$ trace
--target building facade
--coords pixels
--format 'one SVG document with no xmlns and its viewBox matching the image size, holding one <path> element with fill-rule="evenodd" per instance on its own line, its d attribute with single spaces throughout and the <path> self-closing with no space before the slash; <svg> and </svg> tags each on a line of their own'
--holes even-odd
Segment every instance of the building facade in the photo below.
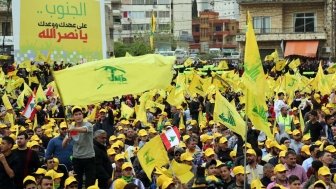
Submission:
<svg viewBox="0 0 336 189">
<path fill-rule="evenodd" d="M 217 12 L 207 10 L 199 13 L 199 18 L 193 19 L 192 24 L 192 33 L 194 41 L 190 45 L 190 49 L 198 49 L 202 53 L 207 53 L 209 48 L 220 48 L 223 50 L 234 50 L 238 48 L 238 45 L 236 41 L 236 35 L 238 31 L 238 21 L 230 19 L 219 19 L 219 13 Z"/>
<path fill-rule="evenodd" d="M 240 34 L 236 36 L 240 46 L 240 50 L 243 51 L 245 43 L 246 19 L 246 14 L 248 10 L 252 17 L 257 40 L 262 58 L 276 49 L 279 53 L 279 55 L 285 57 L 295 55 L 309 57 L 316 57 L 329 58 L 335 56 L 334 44 L 335 45 L 333 22 L 334 17 L 333 12 L 333 0 L 275 0 L 271 1 L 267 0 L 259 0 L 255 1 L 249 0 L 238 0 L 240 7 L 240 19 L 239 23 L 240 27 Z"/>
</svg>

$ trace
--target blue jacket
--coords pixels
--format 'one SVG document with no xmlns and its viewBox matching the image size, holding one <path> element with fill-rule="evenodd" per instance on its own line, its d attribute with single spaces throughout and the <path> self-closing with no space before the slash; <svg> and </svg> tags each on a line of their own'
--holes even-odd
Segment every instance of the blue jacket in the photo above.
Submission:
<svg viewBox="0 0 336 189">
<path fill-rule="evenodd" d="M 72 164 L 71 159 L 73 151 L 73 141 L 69 141 L 71 142 L 64 148 L 62 146 L 62 142 L 64 138 L 65 137 L 58 136 L 58 137 L 51 139 L 48 144 L 45 155 L 46 159 L 52 156 L 53 157 L 57 157 L 59 160 L 60 164 L 64 164 L 67 166 L 68 170 L 72 170 L 71 168 Z"/>
</svg>

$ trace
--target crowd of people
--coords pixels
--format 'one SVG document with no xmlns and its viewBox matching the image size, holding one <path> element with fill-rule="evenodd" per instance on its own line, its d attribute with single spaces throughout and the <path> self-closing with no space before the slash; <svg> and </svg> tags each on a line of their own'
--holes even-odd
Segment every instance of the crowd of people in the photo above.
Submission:
<svg viewBox="0 0 336 189">
<path fill-rule="evenodd" d="M 185 95 L 185 102 L 178 106 L 174 106 L 168 103 L 165 95 L 157 92 L 150 98 L 164 107 L 146 107 L 146 122 L 140 121 L 135 114 L 127 118 L 123 116 L 121 108 L 122 104 L 136 109 L 139 102 L 139 95 L 126 95 L 119 97 L 113 97 L 111 101 L 83 107 L 79 106 L 63 107 L 56 87 L 47 96 L 47 100 L 37 102 L 34 106 L 36 113 L 34 118 L 28 118 L 23 115 L 25 108 L 18 105 L 17 96 L 24 91 L 23 83 L 10 91 L 6 85 L 22 77 L 33 91 L 40 85 L 47 89 L 47 85 L 53 80 L 49 65 L 32 62 L 30 66 L 6 66 L 1 72 L 5 81 L 1 86 L 1 95 L 8 94 L 12 109 L 8 109 L 2 101 L 0 116 L 0 189 L 56 189 L 93 188 L 108 189 L 136 189 L 211 188 L 236 189 L 240 188 L 253 189 L 263 188 L 272 189 L 286 188 L 291 189 L 336 189 L 336 121 L 336 95 L 334 89 L 329 95 L 320 95 L 319 91 L 303 92 L 296 89 L 294 97 L 290 102 L 287 92 L 278 92 L 273 97 L 268 99 L 268 117 L 275 140 L 268 139 L 263 131 L 257 130 L 248 119 L 246 141 L 239 135 L 213 119 L 215 97 L 213 93 L 203 96 L 197 94 Z M 149 141 L 157 135 L 166 131 L 170 127 L 177 127 L 181 136 L 179 144 L 167 150 L 169 159 L 184 164 L 190 165 L 193 176 L 187 183 L 176 176 L 169 177 L 164 171 L 169 169 L 169 165 L 154 168 L 150 179 L 144 172 L 136 154 Z M 221 92 L 225 98 L 234 103 L 237 110 L 244 117 L 244 102 L 241 98 L 242 94 L 233 88 L 229 88 Z M 53 69 L 58 70 L 64 67 L 54 64 Z M 24 103 L 28 105 L 29 96 L 25 96 Z M 211 73 L 203 76 L 203 78 L 212 77 Z"/>
</svg>

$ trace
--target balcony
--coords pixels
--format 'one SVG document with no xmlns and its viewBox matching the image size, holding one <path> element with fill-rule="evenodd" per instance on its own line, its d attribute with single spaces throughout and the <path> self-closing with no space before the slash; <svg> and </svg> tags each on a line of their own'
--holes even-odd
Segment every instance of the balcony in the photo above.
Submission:
<svg viewBox="0 0 336 189">
<path fill-rule="evenodd" d="M 257 41 L 271 41 L 292 40 L 326 40 L 327 36 L 325 32 L 323 27 L 316 27 L 313 32 L 294 32 L 294 28 L 271 28 L 255 29 L 255 33 L 256 35 Z M 241 42 L 245 41 L 245 30 L 240 29 L 236 37 L 236 41 Z"/>
<path fill-rule="evenodd" d="M 255 4 L 266 3 L 264 4 L 269 3 L 310 3 L 321 2 L 325 2 L 325 0 L 237 0 L 237 3 L 240 4 Z"/>
<path fill-rule="evenodd" d="M 121 11 L 119 10 L 112 10 L 113 16 L 121 16 Z"/>
</svg>

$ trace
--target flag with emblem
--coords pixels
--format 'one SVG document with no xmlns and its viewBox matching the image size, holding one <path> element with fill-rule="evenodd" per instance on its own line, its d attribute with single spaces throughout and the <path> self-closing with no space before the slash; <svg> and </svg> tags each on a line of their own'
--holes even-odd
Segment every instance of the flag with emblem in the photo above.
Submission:
<svg viewBox="0 0 336 189">
<path fill-rule="evenodd" d="M 161 140 L 160 136 L 157 135 L 157 136 L 153 138 L 148 142 L 138 151 L 137 156 L 141 166 L 144 171 L 150 180 L 152 179 L 151 174 L 155 167 L 161 167 L 169 163 L 169 160 L 168 155 Z"/>
<path fill-rule="evenodd" d="M 164 133 L 163 133 L 160 135 L 163 142 L 167 150 L 168 150 L 174 146 L 177 146 L 180 142 L 180 135 L 179 131 L 177 127 L 173 127 L 169 129 Z"/>
<path fill-rule="evenodd" d="M 32 94 L 29 98 L 24 110 L 23 114 L 22 115 L 27 118 L 31 120 L 33 120 L 36 113 L 35 104 L 35 98 Z"/>
</svg>

